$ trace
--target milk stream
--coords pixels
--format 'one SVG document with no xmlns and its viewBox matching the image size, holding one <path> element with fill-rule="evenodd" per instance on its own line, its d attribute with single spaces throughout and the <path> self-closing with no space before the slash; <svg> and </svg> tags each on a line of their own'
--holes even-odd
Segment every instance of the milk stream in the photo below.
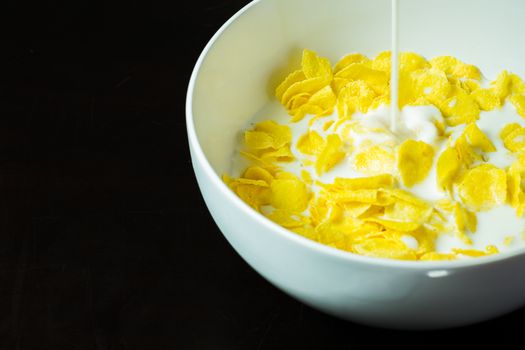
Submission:
<svg viewBox="0 0 525 350">
<path fill-rule="evenodd" d="M 391 27 L 391 81 L 390 85 L 391 93 L 391 98 L 390 127 L 391 131 L 395 133 L 397 130 L 398 104 L 398 75 L 399 71 L 398 62 L 398 0 L 392 0 Z"/>
</svg>

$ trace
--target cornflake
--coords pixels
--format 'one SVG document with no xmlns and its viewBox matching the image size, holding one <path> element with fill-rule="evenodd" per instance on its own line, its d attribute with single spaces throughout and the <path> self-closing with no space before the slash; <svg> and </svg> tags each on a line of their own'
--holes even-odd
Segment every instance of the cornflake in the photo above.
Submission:
<svg viewBox="0 0 525 350">
<path fill-rule="evenodd" d="M 432 166 L 434 154 L 434 148 L 422 141 L 417 141 L 409 139 L 401 144 L 398 150 L 398 156 L 397 165 L 403 182 L 407 187 L 411 187 L 416 184 L 422 182 L 428 174 Z"/>
<path fill-rule="evenodd" d="M 500 169 L 491 164 L 482 164 L 467 171 L 463 179 L 458 185 L 459 195 L 465 205 L 472 211 L 484 211 L 489 210 L 495 206 L 504 204 L 507 196 L 507 179 L 506 172 L 502 169 Z"/>
<path fill-rule="evenodd" d="M 395 164 L 395 155 L 393 151 L 377 145 L 374 145 L 363 150 L 355 155 L 353 163 L 355 169 L 360 172 L 367 175 L 375 175 L 394 172 Z"/>
</svg>

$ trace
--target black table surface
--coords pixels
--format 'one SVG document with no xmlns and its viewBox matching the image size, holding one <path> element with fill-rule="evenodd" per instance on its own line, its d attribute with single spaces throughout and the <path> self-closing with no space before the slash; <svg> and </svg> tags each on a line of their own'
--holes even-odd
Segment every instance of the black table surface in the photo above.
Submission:
<svg viewBox="0 0 525 350">
<path fill-rule="evenodd" d="M 98 2 L 79 0 L 75 1 L 8 2 L 0 51 L 0 230 L 0 349 L 276 349 L 345 348 L 375 344 L 384 338 L 398 345 L 450 344 L 451 335 L 476 340 L 498 339 L 502 343 L 520 341 L 525 317 L 524 309 L 482 324 L 448 331 L 411 333 L 375 329 L 342 321 L 308 308 L 273 287 L 248 266 L 226 242 L 207 211 L 193 175 L 186 138 L 184 103 L 190 73 L 201 50 L 217 29 L 248 1 L 142 2 Z"/>
</svg>

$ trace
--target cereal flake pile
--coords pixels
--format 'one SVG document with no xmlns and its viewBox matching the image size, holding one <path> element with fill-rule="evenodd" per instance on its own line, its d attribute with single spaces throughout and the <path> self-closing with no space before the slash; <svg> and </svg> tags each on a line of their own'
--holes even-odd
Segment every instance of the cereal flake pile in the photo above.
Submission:
<svg viewBox="0 0 525 350">
<path fill-rule="evenodd" d="M 399 145 L 364 143 L 357 148 L 352 146 L 352 138 L 340 135 L 370 132 L 351 122 L 355 112 L 366 113 L 390 102 L 391 52 L 383 52 L 372 60 L 361 54 L 348 54 L 333 67 L 328 59 L 304 49 L 301 68 L 291 73 L 276 89 L 276 97 L 288 111 L 292 123 L 300 121 L 308 115 L 310 124 L 336 112 L 339 120 L 326 122 L 324 129 L 333 131 L 324 137 L 314 130 L 310 130 L 299 138 L 296 147 L 301 156 L 300 162 L 313 167 L 314 173 L 303 169 L 299 175 L 283 170 L 281 165 L 298 160 L 291 149 L 292 134 L 291 127 L 269 120 L 258 123 L 251 129 L 244 132 L 244 149 L 241 153 L 251 163 L 239 178 L 223 175 L 224 182 L 247 204 L 276 223 L 296 233 L 323 244 L 361 255 L 408 260 L 452 260 L 461 255 L 475 257 L 499 252 L 495 246 L 489 245 L 485 250 L 455 249 L 449 253 L 436 252 L 435 241 L 440 234 L 454 234 L 467 244 L 472 243 L 467 233 L 475 233 L 477 225 L 476 213 L 507 204 L 516 209 L 516 215 L 522 216 L 525 210 L 524 176 L 525 172 L 525 128 L 517 124 L 505 125 L 500 135 L 506 149 L 515 155 L 516 161 L 505 170 L 487 162 L 486 154 L 496 151 L 495 146 L 476 124 L 481 111 L 497 110 L 507 101 L 511 102 L 518 114 L 525 118 L 525 84 L 518 76 L 504 71 L 489 85 L 484 87 L 479 69 L 450 56 L 442 56 L 428 60 L 414 53 L 401 53 L 399 59 L 399 108 L 406 106 L 436 106 L 444 118 L 435 122 L 436 128 L 447 143 L 439 155 L 435 146 L 408 138 Z M 437 156 L 437 184 L 447 198 L 432 202 L 420 199 L 407 190 L 427 178 Z M 331 183 L 323 183 L 315 178 L 329 171 L 345 159 L 351 159 L 354 168 L 368 176 L 356 178 L 337 178 Z M 447 128 L 465 124 L 465 128 L 460 136 L 453 140 L 447 133 Z M 407 237 L 418 242 L 415 248 L 406 243 Z"/>
</svg>

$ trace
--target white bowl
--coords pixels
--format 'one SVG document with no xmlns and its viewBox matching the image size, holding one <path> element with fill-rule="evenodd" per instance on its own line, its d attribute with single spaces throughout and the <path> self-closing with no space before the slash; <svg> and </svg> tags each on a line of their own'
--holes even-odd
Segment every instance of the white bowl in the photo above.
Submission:
<svg viewBox="0 0 525 350">
<path fill-rule="evenodd" d="M 237 134 L 249 119 L 273 98 L 275 85 L 294 67 L 298 67 L 301 50 L 307 47 L 335 61 L 347 52 L 361 52 L 372 56 L 390 46 L 390 0 L 262 0 L 251 3 L 230 19 L 211 40 L 198 60 L 189 85 L 187 100 L 187 127 L 193 167 L 205 201 L 218 226 L 235 250 L 258 272 L 281 290 L 315 308 L 348 320 L 384 327 L 418 329 L 444 328 L 469 324 L 501 315 L 525 305 L 525 258 L 524 249 L 476 259 L 447 262 L 406 262 L 358 256 L 316 243 L 286 230 L 255 212 L 232 192 L 221 180 L 220 175 L 229 172 Z M 512 37 L 525 31 L 525 22 L 521 18 L 525 5 L 521 0 L 482 2 L 483 8 L 477 0 L 402 0 L 400 11 L 400 49 L 418 52 L 428 57 L 440 54 L 450 54 L 477 65 L 491 79 L 504 68 L 525 76 L 523 45 L 519 45 Z"/>
</svg>

